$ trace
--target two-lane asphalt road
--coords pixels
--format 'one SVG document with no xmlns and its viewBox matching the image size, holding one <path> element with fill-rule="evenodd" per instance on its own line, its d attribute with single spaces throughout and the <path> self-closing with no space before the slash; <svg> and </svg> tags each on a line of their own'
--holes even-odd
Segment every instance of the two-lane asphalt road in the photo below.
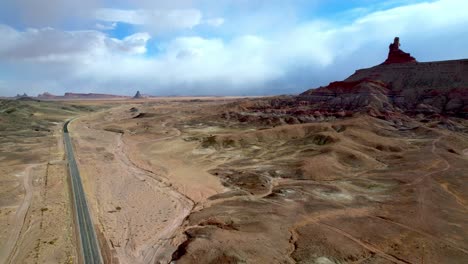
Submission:
<svg viewBox="0 0 468 264">
<path fill-rule="evenodd" d="M 72 189 L 72 193 L 75 211 L 76 221 L 78 231 L 79 239 L 81 242 L 81 250 L 82 258 L 85 264 L 102 264 L 102 259 L 99 246 L 93 224 L 90 215 L 79 172 L 74 155 L 71 140 L 68 129 L 68 125 L 71 120 L 70 120 L 65 123 L 63 128 L 64 136 L 64 140 L 66 148 L 66 153 L 68 160 Z"/>
</svg>

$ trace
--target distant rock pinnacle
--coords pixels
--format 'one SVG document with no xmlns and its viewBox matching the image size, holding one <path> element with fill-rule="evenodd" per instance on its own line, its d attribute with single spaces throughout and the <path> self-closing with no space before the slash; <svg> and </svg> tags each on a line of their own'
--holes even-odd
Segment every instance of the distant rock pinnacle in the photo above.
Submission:
<svg viewBox="0 0 468 264">
<path fill-rule="evenodd" d="M 142 97 L 139 91 L 137 91 L 137 92 L 133 98 L 136 99 L 142 98 Z"/>
<path fill-rule="evenodd" d="M 399 37 L 395 37 L 394 41 L 389 47 L 389 52 L 387 60 L 382 64 L 404 63 L 408 63 L 417 62 L 415 58 L 410 55 L 411 54 L 405 52 L 400 49 L 400 44 Z"/>
</svg>

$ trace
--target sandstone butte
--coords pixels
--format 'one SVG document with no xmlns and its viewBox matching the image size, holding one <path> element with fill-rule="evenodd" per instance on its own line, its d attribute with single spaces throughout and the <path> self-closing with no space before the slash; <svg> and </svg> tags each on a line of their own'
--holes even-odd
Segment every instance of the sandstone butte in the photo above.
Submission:
<svg viewBox="0 0 468 264">
<path fill-rule="evenodd" d="M 400 42 L 399 37 L 395 37 L 394 41 L 389 47 L 389 54 L 387 59 L 384 63 L 384 64 L 405 63 L 412 63 L 417 62 L 415 58 L 410 55 L 410 54 L 405 52 L 400 49 Z"/>
<path fill-rule="evenodd" d="M 308 90 L 298 96 L 298 100 L 312 104 L 322 110 L 328 111 L 370 109 L 374 112 L 395 112 L 437 114 L 466 117 L 468 116 L 468 59 L 431 62 L 419 62 L 408 53 L 401 50 L 399 38 L 397 36 L 389 48 L 388 58 L 381 64 L 370 68 L 357 70 L 354 74 L 342 81 L 333 82 L 326 86 Z"/>
</svg>

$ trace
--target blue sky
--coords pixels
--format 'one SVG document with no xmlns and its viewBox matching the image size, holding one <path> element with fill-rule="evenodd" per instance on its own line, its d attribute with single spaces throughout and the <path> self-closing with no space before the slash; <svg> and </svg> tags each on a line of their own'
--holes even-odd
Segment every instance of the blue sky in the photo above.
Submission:
<svg viewBox="0 0 468 264">
<path fill-rule="evenodd" d="M 389 44 L 395 36 L 400 36 L 403 49 L 422 61 L 468 58 L 468 15 L 468 1 L 462 0 L 386 0 L 217 0 L 134 0 L 77 0 L 3 0 L 0 4 L 0 94 L 9 96 L 24 92 L 35 95 L 46 91 L 57 94 L 68 92 L 93 92 L 131 95 L 138 89 L 143 93 L 157 95 L 250 95 L 293 94 L 345 78 L 359 68 L 373 66 L 385 60 Z"/>
</svg>

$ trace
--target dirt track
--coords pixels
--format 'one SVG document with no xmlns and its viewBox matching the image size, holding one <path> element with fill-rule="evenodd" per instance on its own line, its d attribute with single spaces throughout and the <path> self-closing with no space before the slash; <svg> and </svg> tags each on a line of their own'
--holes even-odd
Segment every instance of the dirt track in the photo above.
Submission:
<svg viewBox="0 0 468 264">
<path fill-rule="evenodd" d="M 14 225 L 13 230 L 10 231 L 10 235 L 8 239 L 6 244 L 1 248 L 0 259 L 0 263 L 9 263 L 13 254 L 17 250 L 16 245 L 20 235 L 22 229 L 24 224 L 26 214 L 28 211 L 31 204 L 32 196 L 32 169 L 38 165 L 32 163 L 32 165 L 28 165 L 20 177 L 24 180 L 22 182 L 24 190 L 24 196 L 23 200 L 16 211 Z"/>
</svg>

